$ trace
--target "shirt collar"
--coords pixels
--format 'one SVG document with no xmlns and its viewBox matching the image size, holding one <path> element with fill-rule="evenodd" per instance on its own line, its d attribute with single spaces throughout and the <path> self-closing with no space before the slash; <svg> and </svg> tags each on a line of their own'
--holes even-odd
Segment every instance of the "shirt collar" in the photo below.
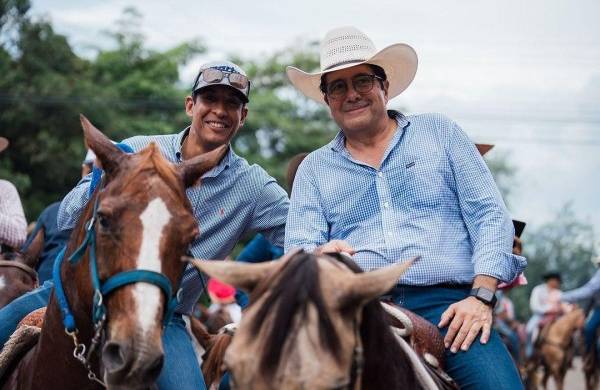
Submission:
<svg viewBox="0 0 600 390">
<path fill-rule="evenodd" d="M 214 167 L 203 175 L 202 174 L 202 178 L 216 177 L 222 172 L 229 167 L 233 158 L 234 153 L 230 144 L 228 149 L 225 155 L 219 163 L 219 164 Z M 172 147 L 175 152 L 176 160 L 177 164 L 183 162 L 182 149 L 182 145 L 185 138 L 188 134 L 190 130 L 189 126 L 183 130 L 174 138 Z"/>
<path fill-rule="evenodd" d="M 397 131 L 392 140 L 388 149 L 391 150 L 396 144 L 400 138 L 404 130 L 410 123 L 402 113 L 398 111 L 394 110 L 388 110 L 388 115 L 395 119 L 398 124 Z M 342 131 L 340 130 L 332 141 L 328 145 L 333 151 L 340 152 L 347 152 L 345 146 L 345 137 Z M 386 152 L 387 157 L 388 152 Z"/>
</svg>

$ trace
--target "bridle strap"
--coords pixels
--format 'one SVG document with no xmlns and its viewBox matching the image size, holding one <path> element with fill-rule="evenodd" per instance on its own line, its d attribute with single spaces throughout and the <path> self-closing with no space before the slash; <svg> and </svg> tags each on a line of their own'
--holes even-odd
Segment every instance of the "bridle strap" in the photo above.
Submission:
<svg viewBox="0 0 600 390">
<path fill-rule="evenodd" d="M 0 267 L 12 267 L 20 269 L 28 274 L 37 283 L 38 279 L 38 275 L 36 271 L 34 269 L 27 265 L 13 260 L 0 260 Z"/>
<path fill-rule="evenodd" d="M 67 333 L 73 333 L 77 331 L 75 320 L 70 308 L 69 304 L 62 285 L 61 272 L 61 267 L 64 259 L 64 255 L 66 251 L 66 247 L 65 247 L 58 253 L 53 266 L 53 272 L 54 292 L 58 302 L 63 321 L 63 324 Z"/>
</svg>

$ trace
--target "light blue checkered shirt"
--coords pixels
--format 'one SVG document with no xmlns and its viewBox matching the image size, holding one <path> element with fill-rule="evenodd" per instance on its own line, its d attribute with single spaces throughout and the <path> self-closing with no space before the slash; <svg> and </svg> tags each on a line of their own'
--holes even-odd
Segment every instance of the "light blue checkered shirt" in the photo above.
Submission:
<svg viewBox="0 0 600 390">
<path fill-rule="evenodd" d="M 341 132 L 328 144 L 307 156 L 299 168 L 295 179 L 286 229 L 285 248 L 302 247 L 310 251 L 322 244 L 334 239 L 347 240 L 357 252 L 353 257 L 364 270 L 372 270 L 419 255 L 421 259 L 400 279 L 400 283 L 410 285 L 431 285 L 443 283 L 472 283 L 475 274 L 489 275 L 505 282 L 511 282 L 526 266 L 526 259 L 512 254 L 513 225 L 490 171 L 474 145 L 456 123 L 439 114 L 426 114 L 407 117 L 393 111 L 398 123 L 396 132 L 385 153 L 379 170 L 353 159 L 345 147 L 345 138 Z"/>
<path fill-rule="evenodd" d="M 253 231 L 260 232 L 272 243 L 279 246 L 283 245 L 285 222 L 289 205 L 289 201 L 286 192 L 259 165 L 249 165 L 246 160 L 238 156 L 230 149 L 219 165 L 203 175 L 201 185 L 187 189 L 187 194 L 200 227 L 200 237 L 191 244 L 190 252 L 195 258 L 212 259 L 224 259 L 243 235 L 247 232 Z M 59 209 L 58 224 L 60 229 L 70 229 L 75 226 L 89 198 L 88 191 L 92 175 L 88 175 L 64 198 Z M 181 145 L 188 128 L 178 134 L 153 136 L 137 136 L 122 141 L 136 151 L 143 148 L 153 141 L 158 145 L 163 155 L 171 162 L 177 164 L 182 163 Z M 203 284 L 196 269 L 188 265 L 182 281 L 183 299 L 176 311 L 180 313 L 189 313 L 202 291 Z"/>
</svg>

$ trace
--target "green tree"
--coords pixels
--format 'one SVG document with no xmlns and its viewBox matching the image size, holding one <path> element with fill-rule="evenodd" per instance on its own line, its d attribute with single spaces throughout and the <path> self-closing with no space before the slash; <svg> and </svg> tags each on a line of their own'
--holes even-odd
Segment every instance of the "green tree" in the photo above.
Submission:
<svg viewBox="0 0 600 390">
<path fill-rule="evenodd" d="M 115 43 L 115 48 L 110 50 L 97 49 L 95 59 L 80 58 L 72 49 L 66 37 L 55 33 L 50 23 L 43 20 L 33 20 L 28 17 L 26 3 L 22 1 L 1 2 L 0 20 L 12 21 L 0 29 L 0 133 L 11 141 L 11 148 L 0 157 L 0 176 L 10 179 L 18 187 L 29 220 L 34 219 L 46 205 L 61 198 L 78 180 L 81 160 L 85 153 L 78 113 L 83 113 L 110 136 L 118 140 L 140 133 L 171 133 L 188 123 L 182 109 L 185 92 L 178 88 L 179 67 L 205 49 L 199 41 L 184 43 L 164 52 L 145 49 L 143 37 L 134 27 L 139 24 L 140 15 L 132 9 L 125 10 L 115 32 L 109 33 Z"/>
<path fill-rule="evenodd" d="M 250 161 L 261 165 L 285 187 L 285 174 L 289 159 L 299 153 L 312 151 L 324 145 L 332 139 L 337 130 L 326 108 L 311 101 L 298 92 L 289 84 L 285 71 L 286 65 L 293 64 L 304 69 L 314 69 L 318 67 L 317 42 L 309 42 L 286 48 L 261 59 L 248 59 L 233 57 L 233 61 L 246 70 L 252 82 L 251 98 L 248 119 L 234 141 L 234 147 Z"/>
</svg>

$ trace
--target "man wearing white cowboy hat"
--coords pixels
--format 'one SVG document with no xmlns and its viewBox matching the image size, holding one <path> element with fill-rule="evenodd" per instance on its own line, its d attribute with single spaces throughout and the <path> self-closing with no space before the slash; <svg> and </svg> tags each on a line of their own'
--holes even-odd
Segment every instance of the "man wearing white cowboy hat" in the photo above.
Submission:
<svg viewBox="0 0 600 390">
<path fill-rule="evenodd" d="M 13 249 L 18 249 L 25 242 L 27 225 L 19 195 L 17 190 L 13 184 L 9 181 L 0 179 L 0 245 L 9 247 Z M 0 136 L 0 153 L 7 148 L 9 143 L 6 138 Z"/>
<path fill-rule="evenodd" d="M 328 107 L 332 117 L 341 130 L 330 143 L 310 154 L 299 167 L 293 189 L 286 228 L 286 250 L 296 247 L 318 252 L 348 252 L 364 270 L 374 269 L 418 255 L 423 256 L 408 271 L 391 293 L 395 301 L 440 326 L 447 349 L 446 370 L 462 388 L 500 388 L 513 389 L 522 387 L 516 367 L 495 331 L 491 330 L 494 293 L 499 282 L 511 282 L 526 266 L 525 258 L 512 254 L 513 225 L 490 172 L 475 146 L 455 122 L 439 114 L 405 116 L 399 112 L 386 109 L 387 102 L 404 91 L 415 77 L 418 56 L 407 44 L 394 44 L 378 52 L 366 34 L 351 26 L 331 30 L 321 43 L 320 72 L 309 73 L 288 66 L 287 73 L 293 85 L 308 97 Z"/>
</svg>

